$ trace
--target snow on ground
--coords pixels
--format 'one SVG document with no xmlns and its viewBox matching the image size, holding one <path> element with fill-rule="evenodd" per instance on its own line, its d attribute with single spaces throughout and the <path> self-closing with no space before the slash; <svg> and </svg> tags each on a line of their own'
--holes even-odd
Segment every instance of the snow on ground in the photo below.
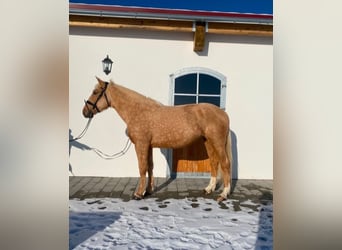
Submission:
<svg viewBox="0 0 342 250">
<path fill-rule="evenodd" d="M 138 201 L 133 200 L 126 202 L 116 198 L 105 198 L 101 199 L 69 200 L 69 249 L 76 249 L 188 249 L 273 249 L 273 209 L 272 202 L 257 205 L 250 200 L 240 203 L 238 209 L 235 204 L 239 201 L 228 200 L 219 204 L 211 199 L 199 198 L 169 199 L 162 201 L 150 198 Z"/>
</svg>

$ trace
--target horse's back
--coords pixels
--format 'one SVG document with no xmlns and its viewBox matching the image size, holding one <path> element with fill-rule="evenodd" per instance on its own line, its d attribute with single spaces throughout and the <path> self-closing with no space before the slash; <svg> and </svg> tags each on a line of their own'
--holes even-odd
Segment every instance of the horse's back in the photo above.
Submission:
<svg viewBox="0 0 342 250">
<path fill-rule="evenodd" d="M 204 135 L 214 132 L 215 133 L 219 133 L 223 135 L 229 131 L 229 118 L 226 112 L 215 105 L 208 103 L 201 103 L 197 104 L 193 104 L 183 105 L 179 107 L 184 109 L 185 116 L 186 116 L 188 121 L 192 123 L 192 126 L 199 128 L 201 130 L 201 134 Z"/>
<path fill-rule="evenodd" d="M 188 105 L 190 112 L 195 114 L 199 120 L 204 120 L 204 122 L 213 123 L 218 123 L 229 124 L 229 118 L 226 112 L 215 105 L 208 103 L 200 103 L 198 104 Z"/>
</svg>

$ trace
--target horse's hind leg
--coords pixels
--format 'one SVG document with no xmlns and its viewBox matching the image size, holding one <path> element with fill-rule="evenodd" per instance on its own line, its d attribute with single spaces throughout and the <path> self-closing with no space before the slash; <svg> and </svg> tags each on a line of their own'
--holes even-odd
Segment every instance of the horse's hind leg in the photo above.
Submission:
<svg viewBox="0 0 342 250">
<path fill-rule="evenodd" d="M 230 181 L 231 179 L 231 164 L 230 160 L 226 151 L 225 143 L 219 143 L 221 144 L 216 144 L 216 151 L 220 160 L 219 160 L 222 172 L 222 176 L 224 184 L 224 187 L 222 192 L 218 198 L 219 199 L 216 200 L 221 201 L 227 198 L 228 194 L 230 193 L 231 185 Z"/>
<path fill-rule="evenodd" d="M 210 161 L 211 169 L 211 176 L 210 181 L 207 187 L 203 189 L 206 194 L 209 194 L 215 190 L 216 186 L 217 179 L 218 165 L 218 160 L 215 151 L 213 147 L 207 139 L 205 142 L 205 145 Z"/>
<path fill-rule="evenodd" d="M 149 148 L 148 159 L 148 182 L 146 191 L 145 196 L 153 193 L 154 185 L 153 168 L 153 151 L 152 147 Z"/>
</svg>

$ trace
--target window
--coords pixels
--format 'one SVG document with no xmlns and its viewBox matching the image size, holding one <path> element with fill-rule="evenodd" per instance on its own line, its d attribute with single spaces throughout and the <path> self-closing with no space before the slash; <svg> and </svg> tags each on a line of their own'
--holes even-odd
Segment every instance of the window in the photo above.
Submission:
<svg viewBox="0 0 342 250">
<path fill-rule="evenodd" d="M 184 68 L 170 75 L 170 105 L 178 105 L 196 103 L 211 103 L 219 107 L 224 110 L 226 102 L 226 77 L 218 72 L 206 68 L 196 67 L 191 68 Z M 210 176 L 210 161 L 208 158 L 204 144 L 201 140 L 196 143 L 183 148 L 175 149 L 168 149 L 167 154 L 168 163 L 167 174 L 169 176 L 188 176 L 192 177 L 199 176 Z"/>
<path fill-rule="evenodd" d="M 172 96 L 171 101 L 171 105 L 178 105 L 194 103 L 210 103 L 215 105 L 223 109 L 225 108 L 226 78 L 221 74 L 217 72 L 204 68 L 200 68 L 186 68 L 179 71 L 172 75 L 171 76 L 171 90 Z"/>
</svg>

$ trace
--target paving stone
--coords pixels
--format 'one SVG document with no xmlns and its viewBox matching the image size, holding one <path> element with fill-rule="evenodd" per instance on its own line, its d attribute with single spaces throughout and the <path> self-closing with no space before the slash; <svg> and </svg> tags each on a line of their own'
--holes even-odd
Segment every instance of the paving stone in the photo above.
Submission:
<svg viewBox="0 0 342 250">
<path fill-rule="evenodd" d="M 120 181 L 115 187 L 114 191 L 117 191 L 122 193 L 124 190 L 130 178 L 126 177 L 124 177 L 120 179 Z"/>
<path fill-rule="evenodd" d="M 98 198 L 110 197 L 117 198 L 121 198 L 126 201 L 130 200 L 138 184 L 139 178 L 131 178 L 127 177 L 121 178 L 97 177 L 77 177 L 73 176 L 69 178 L 69 199 L 77 198 L 81 199 L 97 197 Z M 155 198 L 159 201 L 173 198 L 177 199 L 189 197 L 190 198 L 204 197 L 210 199 L 216 200 L 218 194 L 222 191 L 223 185 L 220 186 L 216 191 L 209 195 L 203 195 L 203 188 L 209 184 L 209 178 L 182 178 L 172 179 L 157 177 L 155 180 L 155 192 L 144 199 Z M 236 202 L 237 206 L 243 201 L 252 200 L 260 203 L 273 202 L 273 180 L 233 180 L 233 193 L 228 197 Z"/>
<path fill-rule="evenodd" d="M 89 191 L 90 190 L 98 183 L 101 181 L 101 177 L 92 177 L 88 183 L 83 187 L 83 190 Z"/>
<path fill-rule="evenodd" d="M 172 181 L 169 185 L 168 183 L 167 190 L 172 192 L 173 191 L 177 191 L 177 186 L 176 181 Z"/>
<path fill-rule="evenodd" d="M 118 184 L 119 178 L 109 178 L 109 180 L 106 184 L 102 190 L 103 192 L 107 192 L 111 193 L 114 189 L 117 184 Z"/>
<path fill-rule="evenodd" d="M 177 188 L 178 192 L 188 191 L 187 190 L 187 186 L 183 184 L 179 184 L 181 185 L 177 185 Z"/>
<path fill-rule="evenodd" d="M 100 180 L 92 189 L 93 192 L 99 192 L 103 189 L 106 184 L 110 179 L 111 178 L 105 177 L 101 178 Z"/>
<path fill-rule="evenodd" d="M 117 183 L 113 188 L 112 193 L 111 191 L 110 197 L 117 198 L 121 196 L 121 194 L 123 191 L 125 183 L 128 180 L 125 178 L 115 178 L 118 179 Z"/>
<path fill-rule="evenodd" d="M 136 178 L 129 178 L 129 180 L 128 180 L 126 185 L 123 190 L 122 195 L 128 196 L 132 196 L 136 189 L 138 184 L 138 179 Z"/>
<path fill-rule="evenodd" d="M 73 187 L 79 183 L 83 178 L 84 177 L 72 177 L 74 178 L 69 177 L 69 189 L 73 188 Z"/>
<path fill-rule="evenodd" d="M 69 190 L 69 196 L 73 196 L 82 188 L 86 185 L 87 185 L 87 183 L 93 178 L 89 177 L 83 177 L 79 182 L 70 189 Z M 69 179 L 70 181 L 70 178 Z"/>
</svg>

